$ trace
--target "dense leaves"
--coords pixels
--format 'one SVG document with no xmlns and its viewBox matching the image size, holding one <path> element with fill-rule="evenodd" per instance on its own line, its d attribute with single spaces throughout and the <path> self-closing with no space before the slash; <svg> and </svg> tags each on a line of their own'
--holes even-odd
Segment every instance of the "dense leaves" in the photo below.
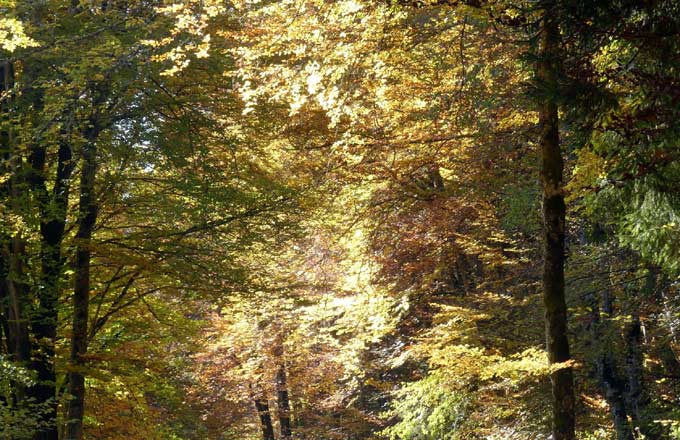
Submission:
<svg viewBox="0 0 680 440">
<path fill-rule="evenodd" d="M 48 0 L 37 2 L 0 0 L 0 439 L 68 440 L 93 439 L 435 440 L 480 439 L 680 439 L 680 311 L 680 201 L 677 139 L 680 134 L 680 11 L 676 0 L 599 2 L 283 0 L 87 1 Z"/>
</svg>

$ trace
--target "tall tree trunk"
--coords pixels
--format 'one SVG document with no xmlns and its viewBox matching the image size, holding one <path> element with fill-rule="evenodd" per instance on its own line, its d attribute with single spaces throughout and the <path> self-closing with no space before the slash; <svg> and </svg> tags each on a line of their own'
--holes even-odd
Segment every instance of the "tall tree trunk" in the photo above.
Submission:
<svg viewBox="0 0 680 440">
<path fill-rule="evenodd" d="M 85 392 L 84 357 L 87 351 L 88 322 L 90 287 L 91 241 L 97 215 L 97 210 L 95 190 L 96 164 L 96 124 L 88 130 L 87 141 L 82 150 L 82 166 L 80 184 L 79 215 L 79 227 L 76 236 L 76 247 L 75 270 L 73 301 L 73 315 L 70 366 L 68 377 L 68 390 L 69 398 L 67 410 L 67 420 L 65 434 L 65 440 L 81 440 L 83 436 L 83 423 Z"/>
<path fill-rule="evenodd" d="M 618 440 L 634 440 L 633 432 L 629 423 L 625 397 L 626 389 L 626 381 L 621 376 L 616 368 L 616 363 L 613 357 L 612 348 L 613 342 L 609 336 L 613 333 L 611 330 L 611 320 L 613 312 L 613 299 L 610 291 L 606 288 L 603 294 L 603 300 L 602 311 L 605 319 L 600 326 L 600 330 L 596 336 L 601 345 L 599 351 L 598 369 L 604 393 L 605 398 L 610 407 L 613 421 Z M 596 310 L 599 316 L 599 308 Z"/>
<path fill-rule="evenodd" d="M 7 343 L 14 360 L 20 362 L 29 362 L 31 350 L 27 319 L 24 315 L 29 302 L 27 297 L 28 288 L 24 280 L 24 270 L 25 244 L 19 231 L 12 236 L 4 234 L 0 239 L 1 248 L 0 267 L 3 296 L 6 301 L 5 306 L 8 332 Z M 2 194 L 8 201 L 8 205 L 14 214 L 21 215 L 20 211 L 23 181 L 20 175 L 20 170 L 22 163 L 22 158 L 15 148 L 12 129 L 0 130 L 0 158 L 8 165 L 5 171 L 11 176 L 2 189 Z M 0 103 L 0 114 L 8 123 L 11 119 L 13 111 L 11 97 L 11 91 L 14 86 L 14 68 L 11 62 L 3 59 L 0 63 L 0 93 L 9 92 Z"/>
<path fill-rule="evenodd" d="M 24 275 L 25 243 L 21 235 L 21 230 L 0 233 L 0 302 L 0 312 L 3 316 L 3 332 L 6 337 L 7 352 L 12 360 L 25 365 L 30 361 L 31 345 L 27 315 L 30 304 L 29 291 Z M 12 126 L 12 119 L 15 115 L 13 93 L 15 74 L 13 64 L 7 60 L 0 60 L 0 95 L 4 95 L 0 103 L 0 167 L 0 171 L 9 175 L 9 179 L 0 186 L 0 203 L 5 204 L 14 215 L 21 216 L 21 208 L 25 201 L 20 199 L 23 195 L 24 182 L 21 173 L 23 160 L 15 144 Z M 21 381 L 12 381 L 11 396 L 12 404 L 22 405 L 25 401 L 25 384 Z"/>
<path fill-rule="evenodd" d="M 68 204 L 70 179 L 74 165 L 71 160 L 71 148 L 66 131 L 63 127 L 57 155 L 56 175 L 51 196 L 47 188 L 46 165 L 48 153 L 46 140 L 40 135 L 33 139 L 30 148 L 30 172 L 28 180 L 40 217 L 40 278 L 37 284 L 37 303 L 31 317 L 31 327 L 35 340 L 31 366 L 37 376 L 37 382 L 28 389 L 28 395 L 42 408 L 38 416 L 40 430 L 34 434 L 33 440 L 58 440 L 57 412 L 58 408 L 55 367 L 54 366 L 58 319 L 58 301 L 60 293 L 60 281 L 64 264 L 62 249 Z M 24 64 L 22 75 L 24 86 L 22 96 L 31 107 L 31 114 L 39 115 L 44 109 L 44 99 L 45 89 L 39 85 L 42 71 L 41 63 L 28 62 Z M 43 2 L 35 2 L 27 12 L 27 17 L 33 27 L 41 29 L 48 12 Z M 40 126 L 39 121 L 32 126 Z"/>
<path fill-rule="evenodd" d="M 560 43 L 559 29 L 553 11 L 544 12 L 537 70 L 537 78 L 545 91 L 539 107 L 539 121 L 541 129 L 540 145 L 541 149 L 541 172 L 543 193 L 544 242 L 543 295 L 545 308 L 546 344 L 550 364 L 566 363 L 571 360 L 567 333 L 567 310 L 565 298 L 564 267 L 565 214 L 566 210 L 564 198 L 563 177 L 563 161 L 559 139 L 559 130 L 558 107 L 551 95 L 557 90 L 557 62 Z M 572 368 L 567 363 L 551 372 L 552 393 L 553 435 L 555 440 L 575 440 L 575 403 Z"/>
<path fill-rule="evenodd" d="M 648 402 L 648 398 L 644 388 L 644 374 L 641 324 L 639 314 L 636 309 L 631 316 L 631 322 L 627 324 L 624 330 L 624 334 L 626 346 L 625 365 L 626 375 L 628 384 L 626 398 L 630 410 L 630 414 L 635 428 L 645 435 L 649 434 L 646 421 L 644 415 L 644 409 Z"/>
<path fill-rule="evenodd" d="M 58 300 L 61 288 L 60 283 L 64 262 L 62 247 L 66 222 L 71 175 L 74 168 L 67 130 L 63 127 L 57 155 L 56 175 L 51 195 L 47 189 L 46 162 L 48 153 L 45 141 L 40 137 L 33 139 L 30 150 L 30 165 L 29 184 L 40 215 L 40 252 L 41 272 L 36 294 L 38 303 L 31 320 L 31 326 L 36 342 L 32 364 L 37 376 L 36 384 L 29 389 L 29 395 L 44 407 L 44 411 L 39 415 L 42 428 L 32 439 L 37 440 L 58 440 L 56 376 L 54 366 L 55 348 L 58 319 Z M 34 111 L 41 111 L 44 106 L 44 95 L 42 89 L 29 86 L 24 94 L 29 97 Z M 25 69 L 24 74 L 29 85 L 40 76 L 31 69 Z"/>
<path fill-rule="evenodd" d="M 625 384 L 616 373 L 613 361 L 610 355 L 604 355 L 601 362 L 601 380 L 603 385 L 605 398 L 610 408 L 614 425 L 617 440 L 634 440 L 633 432 L 628 421 L 624 395 Z"/>
<path fill-rule="evenodd" d="M 279 365 L 276 376 L 277 398 L 278 413 L 281 439 L 290 439 L 292 434 L 291 428 L 290 405 L 287 384 L 287 380 L 284 361 L 282 359 Z"/>
<path fill-rule="evenodd" d="M 3 348 L 6 354 L 11 356 L 14 351 L 10 314 L 11 314 L 9 288 L 9 248 L 10 238 L 8 234 L 0 233 L 0 315 L 2 323 L 3 335 Z M 8 166 L 10 155 L 9 134 L 8 130 L 2 128 L 6 119 L 9 120 L 9 110 L 6 103 L 0 100 L 0 122 L 4 123 L 0 127 L 0 174 L 8 174 L 10 171 Z M 0 94 L 7 92 L 10 88 L 10 71 L 11 67 L 9 62 L 4 60 L 0 60 Z M 9 206 L 9 201 L 10 189 L 8 181 L 0 182 L 0 202 Z"/>
<path fill-rule="evenodd" d="M 32 329 L 40 349 L 39 353 L 35 356 L 32 365 L 37 374 L 37 384 L 30 389 L 30 395 L 38 402 L 46 404 L 45 413 L 41 415 L 44 429 L 34 436 L 34 440 L 58 440 L 57 420 L 56 376 L 54 368 L 55 345 L 57 332 L 58 314 L 57 306 L 60 290 L 60 280 L 64 264 L 62 249 L 68 204 L 68 199 L 70 186 L 69 182 L 74 166 L 72 161 L 70 145 L 65 136 L 59 144 L 58 155 L 57 174 L 51 198 L 48 194 L 44 174 L 46 150 L 42 145 L 35 145 L 31 154 L 32 174 L 32 188 L 38 202 L 41 216 L 40 232 L 41 236 L 41 282 L 38 294 L 39 304 L 33 320 Z"/>
<path fill-rule="evenodd" d="M 656 267 L 649 267 L 645 285 L 641 293 L 630 298 L 630 320 L 624 327 L 625 357 L 625 368 L 627 380 L 627 389 L 626 398 L 633 424 L 642 434 L 648 437 L 652 435 L 648 428 L 648 421 L 644 415 L 644 410 L 650 400 L 644 385 L 644 368 L 643 335 L 639 311 L 641 299 L 653 299 L 655 295 L 659 272 Z"/>
<path fill-rule="evenodd" d="M 263 399 L 258 398 L 254 399 L 255 407 L 259 417 L 263 436 L 263 440 L 275 440 L 274 431 L 271 417 L 269 409 L 269 405 L 267 401 Z"/>
</svg>

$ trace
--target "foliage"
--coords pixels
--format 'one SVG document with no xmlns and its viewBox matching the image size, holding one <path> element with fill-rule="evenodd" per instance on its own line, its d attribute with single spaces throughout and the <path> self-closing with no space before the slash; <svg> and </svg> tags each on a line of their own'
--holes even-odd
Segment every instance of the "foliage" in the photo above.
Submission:
<svg viewBox="0 0 680 440">
<path fill-rule="evenodd" d="M 400 421 L 385 431 L 392 439 L 424 440 L 445 439 L 453 440 L 460 437 L 459 433 L 460 427 L 467 415 L 466 408 L 469 404 L 465 395 L 450 389 L 447 385 L 446 376 L 440 372 L 431 374 L 419 381 L 411 383 L 399 390 L 393 410 L 394 416 L 399 417 Z"/>
<path fill-rule="evenodd" d="M 44 405 L 38 402 L 31 401 L 18 403 L 14 402 L 13 391 L 16 387 L 26 387 L 34 384 L 35 378 L 31 371 L 9 360 L 4 355 L 0 357 L 0 427 L 0 439 L 17 440 L 30 439 L 34 431 L 40 427 L 39 415 L 44 409 Z"/>
<path fill-rule="evenodd" d="M 259 439 L 269 428 L 277 439 L 339 440 L 522 439 L 547 437 L 550 427 L 550 374 L 567 366 L 575 371 L 579 439 L 677 438 L 680 354 L 678 147 L 680 111 L 679 5 L 674 0 L 597 2 L 236 0 L 0 2 L 0 418 L 0 438 L 24 439 L 63 425 L 75 399 L 67 391 L 76 373 L 85 376 L 84 439 Z M 566 294 L 572 359 L 564 364 L 547 363 L 540 288 L 545 231 L 542 226 L 539 103 L 559 105 L 559 134 L 566 178 Z M 560 36 L 556 83 L 539 82 L 537 42 L 546 30 L 540 17 L 555 19 Z M 94 212 L 92 236 L 80 231 Z M 88 285 L 80 309 L 74 291 Z"/>
</svg>

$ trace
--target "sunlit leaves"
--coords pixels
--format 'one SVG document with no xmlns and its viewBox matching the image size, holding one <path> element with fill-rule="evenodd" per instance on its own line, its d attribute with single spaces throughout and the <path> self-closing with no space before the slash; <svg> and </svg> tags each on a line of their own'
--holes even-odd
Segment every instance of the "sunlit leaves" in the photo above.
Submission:
<svg viewBox="0 0 680 440">
<path fill-rule="evenodd" d="M 39 46 L 39 43 L 25 34 L 24 27 L 20 21 L 14 18 L 9 18 L 5 17 L 0 19 L 0 49 L 10 52 L 14 51 L 18 48 L 34 47 Z M 3 5 L 0 5 L 0 12 L 4 11 Z"/>
<path fill-rule="evenodd" d="M 467 412 L 471 399 L 464 391 L 452 389 L 449 385 L 449 377 L 442 372 L 434 372 L 423 379 L 405 386 L 397 393 L 396 402 L 390 414 L 399 418 L 399 422 L 384 431 L 392 439 L 417 440 L 453 440 L 463 438 L 459 432 L 460 428 L 465 422 L 468 416 Z"/>
<path fill-rule="evenodd" d="M 153 61 L 162 62 L 168 66 L 161 72 L 161 76 L 171 76 L 183 71 L 189 64 L 192 59 L 199 59 L 208 57 L 211 46 L 211 35 L 207 29 L 212 19 L 227 12 L 223 2 L 210 0 L 212 1 L 190 1 L 172 2 L 157 8 L 157 13 L 171 18 L 174 23 L 168 35 L 155 40 L 151 39 L 143 40 L 143 44 L 163 50 L 153 57 Z"/>
</svg>

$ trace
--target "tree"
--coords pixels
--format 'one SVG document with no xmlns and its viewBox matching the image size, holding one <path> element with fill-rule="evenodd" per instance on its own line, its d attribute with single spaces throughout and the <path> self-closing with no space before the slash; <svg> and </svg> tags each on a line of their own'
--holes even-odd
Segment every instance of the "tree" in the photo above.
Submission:
<svg viewBox="0 0 680 440">
<path fill-rule="evenodd" d="M 567 336 L 567 310 L 564 287 L 565 233 L 566 208 L 564 200 L 563 167 L 563 160 L 559 137 L 559 124 L 558 107 L 549 93 L 556 91 L 558 70 L 557 65 L 560 37 L 556 11 L 546 8 L 543 12 L 538 66 L 537 67 L 537 79 L 545 89 L 545 95 L 539 106 L 539 124 L 541 128 L 541 171 L 543 195 L 544 243 L 543 290 L 545 313 L 547 348 L 549 360 L 555 369 L 551 374 L 553 401 L 553 437 L 557 440 L 568 440 L 575 439 L 575 401 L 569 344 Z"/>
<path fill-rule="evenodd" d="M 0 436 L 31 439 L 84 438 L 131 439 L 252 439 L 423 440 L 556 438 L 674 439 L 678 434 L 679 373 L 677 236 L 678 30 L 676 1 L 550 2 L 294 0 L 270 1 L 89 2 L 85 1 L 0 2 L 0 349 Z"/>
</svg>

